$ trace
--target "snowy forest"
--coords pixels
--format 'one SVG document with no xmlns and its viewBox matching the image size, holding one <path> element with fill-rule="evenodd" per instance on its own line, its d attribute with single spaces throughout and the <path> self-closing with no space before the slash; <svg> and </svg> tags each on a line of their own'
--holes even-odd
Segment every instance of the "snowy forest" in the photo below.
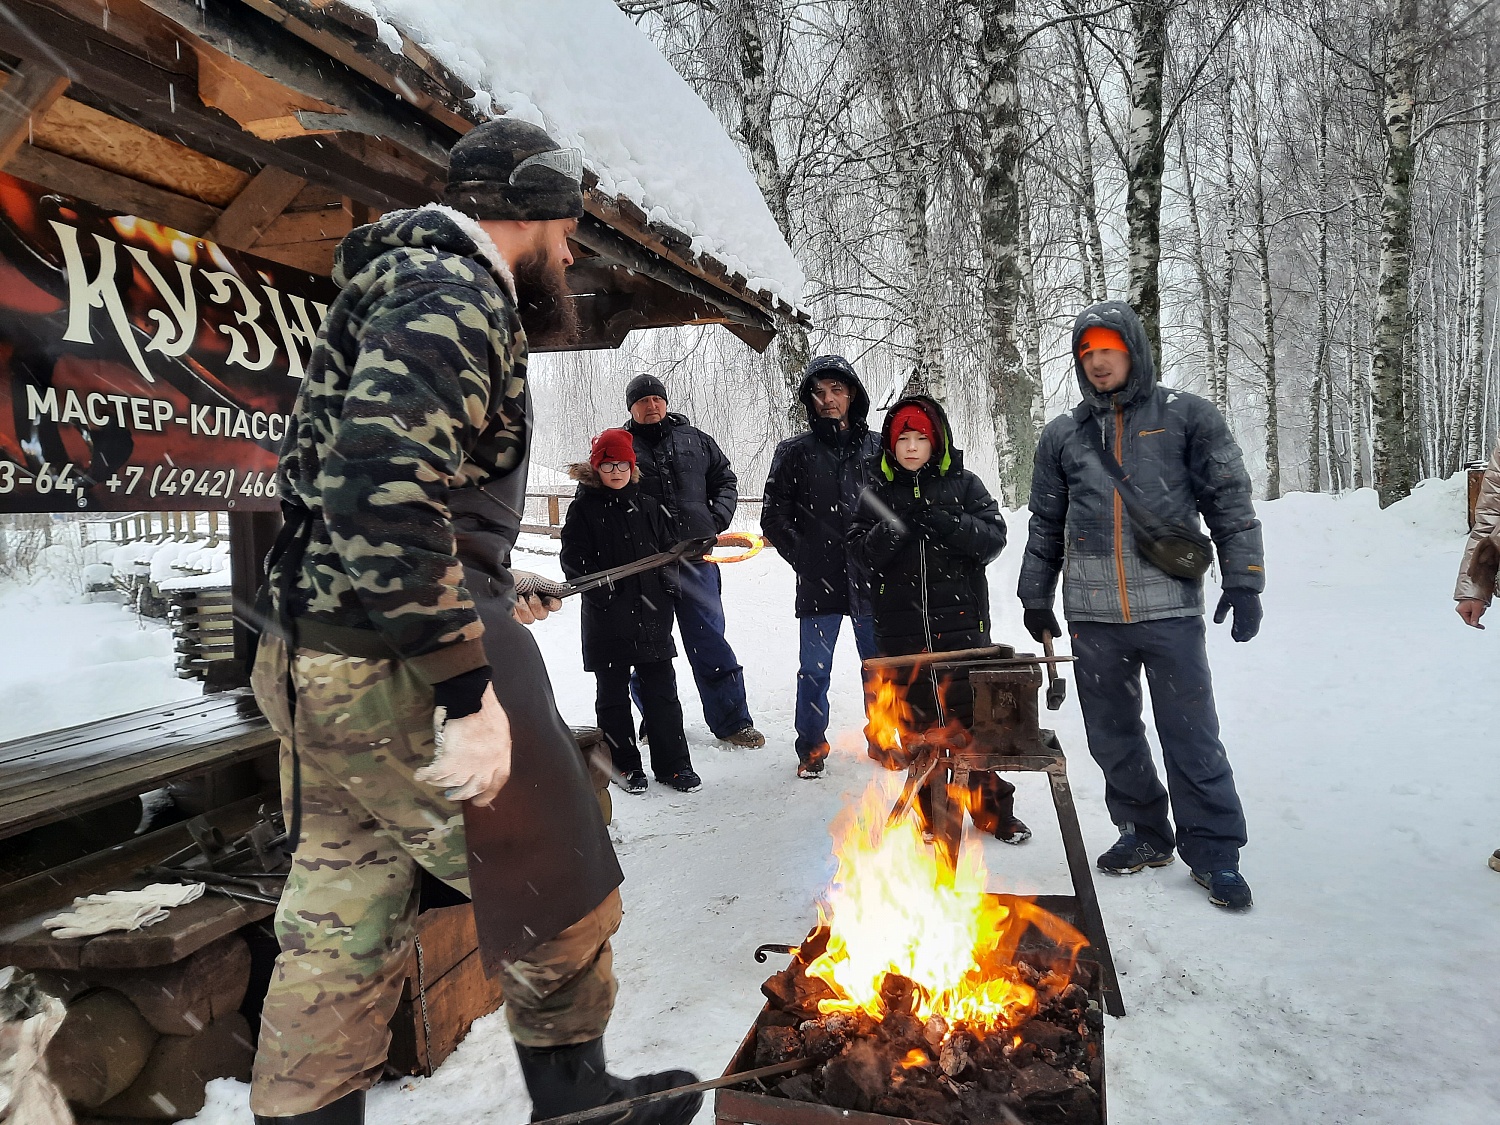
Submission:
<svg viewBox="0 0 1500 1125">
<path fill-rule="evenodd" d="M 800 420 L 787 392 L 809 353 L 841 351 L 864 375 L 874 397 L 920 388 L 947 402 L 973 457 L 1013 507 L 1024 506 L 1036 433 L 1078 397 L 1067 347 L 1073 316 L 1090 301 L 1128 299 L 1150 326 L 1166 384 L 1210 397 L 1226 413 L 1264 499 L 1290 492 L 1377 487 L 1384 505 L 1488 452 L 1500 419 L 1491 164 L 1497 120 L 1495 7 L 1484 0 L 923 0 L 619 0 L 741 143 L 774 216 L 806 271 L 810 333 L 790 324 L 763 359 L 712 328 L 653 334 L 615 355 L 551 361 L 552 393 L 591 424 L 613 424 L 620 387 L 634 370 L 651 369 L 687 392 L 676 401 L 725 438 L 752 488 L 763 478 L 771 446 Z M 743 374 L 732 394 L 710 379 L 727 368 Z"/>
</svg>

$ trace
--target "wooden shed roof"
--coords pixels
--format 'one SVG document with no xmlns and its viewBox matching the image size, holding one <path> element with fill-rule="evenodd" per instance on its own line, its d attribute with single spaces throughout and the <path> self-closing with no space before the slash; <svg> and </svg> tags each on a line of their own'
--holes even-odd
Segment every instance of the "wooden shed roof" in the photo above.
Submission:
<svg viewBox="0 0 1500 1125">
<path fill-rule="evenodd" d="M 14 31 L 0 48 L 6 83 L 0 91 L 0 167 L 24 179 L 319 274 L 329 274 L 334 246 L 354 226 L 390 209 L 420 205 L 436 198 L 446 175 L 447 149 L 482 117 L 470 104 L 475 92 L 403 34 L 397 51 L 379 36 L 373 19 L 336 0 L 7 0 Z M 616 347 L 632 329 L 718 322 L 760 351 L 772 340 L 778 319 L 807 317 L 710 256 L 695 252 L 688 234 L 648 218 L 631 200 L 606 194 L 589 175 L 569 285 L 580 305 L 581 348 Z"/>
</svg>

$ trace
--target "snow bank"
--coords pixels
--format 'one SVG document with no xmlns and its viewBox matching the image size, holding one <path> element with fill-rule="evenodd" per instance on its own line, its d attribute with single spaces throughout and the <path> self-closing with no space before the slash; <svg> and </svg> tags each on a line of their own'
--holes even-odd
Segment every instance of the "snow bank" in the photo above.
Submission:
<svg viewBox="0 0 1500 1125">
<path fill-rule="evenodd" d="M 604 193 L 629 198 L 655 221 L 663 221 L 691 236 L 694 252 L 705 252 L 746 276 L 752 289 L 765 288 L 796 305 L 805 280 L 740 153 L 716 117 L 645 36 L 610 0 L 346 0 L 349 6 L 376 19 L 383 43 L 399 53 L 398 28 L 478 92 L 474 105 L 482 113 L 503 112 L 547 128 L 560 142 L 581 148 Z"/>
</svg>

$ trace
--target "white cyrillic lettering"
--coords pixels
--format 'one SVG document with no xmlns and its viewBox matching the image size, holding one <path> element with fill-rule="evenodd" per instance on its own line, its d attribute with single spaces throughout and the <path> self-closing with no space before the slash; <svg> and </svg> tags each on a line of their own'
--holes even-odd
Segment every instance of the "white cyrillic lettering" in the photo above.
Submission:
<svg viewBox="0 0 1500 1125">
<path fill-rule="evenodd" d="M 266 416 L 264 412 L 257 411 L 251 417 L 251 435 L 254 440 L 260 441 L 266 439 Z"/>
<path fill-rule="evenodd" d="M 208 426 L 209 406 L 190 406 L 190 420 L 191 430 L 194 435 L 218 436 L 217 426 L 211 431 Z"/>
<path fill-rule="evenodd" d="M 261 302 L 239 277 L 231 273 L 220 271 L 208 271 L 203 275 L 212 288 L 210 299 L 217 304 L 228 304 L 236 290 L 240 294 L 245 309 L 235 312 L 236 322 L 250 330 L 256 340 L 258 349 L 255 360 L 249 359 L 251 349 L 244 334 L 231 325 L 220 325 L 218 330 L 230 338 L 232 345 L 226 363 L 240 366 L 251 371 L 260 371 L 270 365 L 275 356 L 276 349 L 273 340 L 257 321 L 261 311 Z"/>
<path fill-rule="evenodd" d="M 170 316 L 160 310 L 152 309 L 147 312 L 148 318 L 157 324 L 157 330 L 145 349 L 173 357 L 184 355 L 192 345 L 197 325 L 196 295 L 191 278 L 191 267 L 188 262 L 175 261 L 182 288 L 181 297 L 173 290 L 152 259 L 143 249 L 127 246 L 127 251 L 165 300 L 171 312 Z"/>
<path fill-rule="evenodd" d="M 213 434 L 217 436 L 229 436 L 231 420 L 229 407 L 214 407 L 215 427 Z"/>
<path fill-rule="evenodd" d="M 108 400 L 115 406 L 117 423 L 119 427 L 126 428 L 125 411 L 125 407 L 129 400 L 128 396 L 120 395 L 107 395 Z"/>
<path fill-rule="evenodd" d="M 278 442 L 283 441 L 286 431 L 285 416 L 277 414 L 270 414 L 267 421 L 267 434 L 271 440 Z"/>
<path fill-rule="evenodd" d="M 92 308 L 102 307 L 107 310 L 112 324 L 136 369 L 147 382 L 156 382 L 141 354 L 116 284 L 116 243 L 98 234 L 94 235 L 99 251 L 99 272 L 92 281 L 88 278 L 76 228 L 53 220 L 47 220 L 58 237 L 63 254 L 69 292 L 69 319 L 63 339 L 70 342 L 91 343 L 90 316 Z"/>
<path fill-rule="evenodd" d="M 236 413 L 234 421 L 233 428 L 229 436 L 236 438 L 240 437 L 251 438 L 247 414 L 242 409 Z"/>
<path fill-rule="evenodd" d="M 108 412 L 96 413 L 96 405 L 102 408 L 107 404 L 106 396 L 96 392 L 88 395 L 86 399 L 86 406 L 89 422 L 95 427 L 106 427 L 109 423 Z"/>
<path fill-rule="evenodd" d="M 129 400 L 131 409 L 132 424 L 134 429 L 141 430 L 152 430 L 150 411 L 151 399 L 131 397 Z"/>
<path fill-rule="evenodd" d="M 60 419 L 62 423 L 76 422 L 80 425 L 86 425 L 87 420 L 82 403 L 76 392 L 70 389 L 65 394 L 63 411 Z"/>
<path fill-rule="evenodd" d="M 164 424 L 174 418 L 174 409 L 170 402 L 155 399 L 152 404 L 154 428 L 159 431 L 164 428 Z"/>
<path fill-rule="evenodd" d="M 57 389 L 51 387 L 47 388 L 45 395 L 39 394 L 36 388 L 28 384 L 26 388 L 27 394 L 27 408 L 28 420 L 34 422 L 44 415 L 55 423 L 58 419 Z"/>
<path fill-rule="evenodd" d="M 275 320 L 281 332 L 288 359 L 288 375 L 299 380 L 304 377 L 304 368 L 298 342 L 305 343 L 310 354 L 315 345 L 318 331 L 311 322 L 306 300 L 298 294 L 289 294 L 289 301 L 299 324 L 294 327 L 289 321 L 283 309 L 280 291 L 263 284 L 262 289 L 266 294 Z M 326 316 L 326 305 L 320 311 Z"/>
</svg>

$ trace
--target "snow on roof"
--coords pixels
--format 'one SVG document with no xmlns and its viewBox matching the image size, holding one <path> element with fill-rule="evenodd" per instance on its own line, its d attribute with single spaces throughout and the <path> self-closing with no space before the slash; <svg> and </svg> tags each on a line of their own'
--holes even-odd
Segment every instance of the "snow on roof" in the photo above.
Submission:
<svg viewBox="0 0 1500 1125">
<path fill-rule="evenodd" d="M 629 198 L 654 221 L 664 222 L 691 236 L 693 252 L 707 254 L 746 276 L 751 289 L 765 289 L 794 305 L 799 303 L 805 279 L 742 156 L 714 114 L 636 26 L 609 0 L 344 0 L 348 6 L 376 20 L 381 41 L 399 55 L 401 31 L 475 90 L 474 108 L 482 113 L 503 112 L 547 128 L 561 143 L 580 147 L 604 194 Z"/>
</svg>

